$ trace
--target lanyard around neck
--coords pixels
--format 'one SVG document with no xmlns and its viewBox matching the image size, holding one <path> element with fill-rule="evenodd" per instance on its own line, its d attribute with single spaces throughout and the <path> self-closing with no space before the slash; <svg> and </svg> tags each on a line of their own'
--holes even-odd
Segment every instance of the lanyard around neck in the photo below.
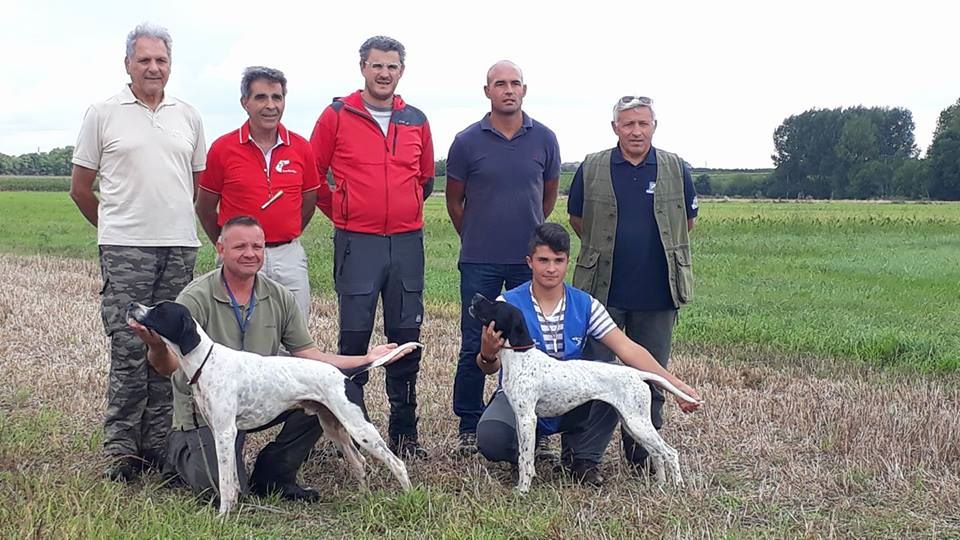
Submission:
<svg viewBox="0 0 960 540">
<path fill-rule="evenodd" d="M 245 350 L 245 334 L 251 318 L 254 312 L 257 303 L 255 290 L 256 286 L 256 276 L 254 279 L 254 283 L 252 288 L 249 302 L 249 306 L 244 317 L 241 307 L 231 289 L 224 276 L 222 276 L 223 283 L 229 296 L 231 304 L 241 335 L 241 350 Z"/>
</svg>

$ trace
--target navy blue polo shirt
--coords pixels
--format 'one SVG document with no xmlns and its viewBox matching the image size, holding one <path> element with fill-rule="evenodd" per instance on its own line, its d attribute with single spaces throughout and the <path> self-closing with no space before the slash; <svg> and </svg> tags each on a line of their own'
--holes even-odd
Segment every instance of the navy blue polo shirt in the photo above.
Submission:
<svg viewBox="0 0 960 540">
<path fill-rule="evenodd" d="M 465 202 L 461 236 L 460 263 L 524 264 L 529 241 L 535 228 L 544 222 L 543 195 L 544 181 L 558 178 L 560 170 L 559 148 L 556 136 L 550 129 L 523 113 L 522 127 L 510 140 L 491 126 L 489 113 L 481 120 L 471 125 L 457 135 L 451 145 L 447 159 L 447 181 L 461 181 L 465 183 Z"/>
<path fill-rule="evenodd" d="M 654 190 L 657 174 L 656 150 L 652 146 L 643 162 L 635 166 L 625 159 L 618 147 L 613 150 L 611 157 L 611 172 L 618 217 L 612 266 L 612 277 L 607 306 L 632 311 L 654 311 L 674 308 L 669 286 L 667 262 L 654 213 Z M 582 164 L 576 173 L 570 190 L 568 202 L 568 214 L 579 217 L 583 216 L 584 190 Z M 683 178 L 687 218 L 695 218 L 699 211 L 690 167 L 683 163 Z"/>
</svg>

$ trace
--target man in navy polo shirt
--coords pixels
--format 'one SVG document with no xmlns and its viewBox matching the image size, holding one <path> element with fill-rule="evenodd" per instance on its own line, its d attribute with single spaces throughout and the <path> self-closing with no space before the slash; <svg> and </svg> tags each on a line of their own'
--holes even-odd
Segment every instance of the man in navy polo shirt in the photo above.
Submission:
<svg viewBox="0 0 960 540">
<path fill-rule="evenodd" d="M 676 155 L 653 147 L 652 140 L 657 124 L 652 102 L 648 97 L 624 96 L 614 105 L 612 127 L 619 140 L 617 147 L 587 156 L 574 177 L 568 200 L 568 210 L 571 226 L 581 238 L 581 249 L 577 262 L 573 283 L 605 304 L 615 323 L 626 331 L 627 337 L 646 348 L 665 369 L 670 355 L 672 335 L 679 307 L 692 300 L 692 272 L 688 233 L 693 227 L 699 209 L 689 166 Z M 638 468 L 646 464 L 647 452 L 626 433 L 622 431 L 624 452 L 627 459 Z M 652 401 L 651 414 L 654 427 L 662 428 L 663 392 L 651 384 Z M 595 341 L 589 341 L 584 355 L 593 359 L 612 355 Z"/>
<path fill-rule="evenodd" d="M 553 210 L 557 198 L 560 164 L 559 149 L 555 133 L 530 117 L 520 109 L 527 90 L 520 67 L 509 61 L 499 61 L 488 70 L 484 92 L 491 103 L 491 112 L 458 134 L 451 145 L 447 160 L 446 203 L 451 220 L 461 239 L 461 251 L 459 260 L 461 304 L 461 346 L 453 393 L 453 410 L 459 418 L 459 453 L 468 455 L 476 452 L 476 427 L 483 410 L 484 375 L 474 361 L 480 349 L 481 325 L 466 312 L 474 295 L 478 292 L 489 298 L 496 298 L 503 288 L 511 289 L 531 279 L 531 272 L 526 263 L 527 244 L 533 232 Z"/>
</svg>

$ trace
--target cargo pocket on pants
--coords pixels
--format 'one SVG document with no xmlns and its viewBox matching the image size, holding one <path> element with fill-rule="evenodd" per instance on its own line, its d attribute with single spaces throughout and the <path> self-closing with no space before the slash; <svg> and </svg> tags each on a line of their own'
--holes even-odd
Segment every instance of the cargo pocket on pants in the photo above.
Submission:
<svg viewBox="0 0 960 540">
<path fill-rule="evenodd" d="M 402 285 L 400 319 L 399 328 L 419 328 L 423 321 L 424 306 L 423 301 L 424 279 L 412 277 L 401 279 Z"/>
</svg>

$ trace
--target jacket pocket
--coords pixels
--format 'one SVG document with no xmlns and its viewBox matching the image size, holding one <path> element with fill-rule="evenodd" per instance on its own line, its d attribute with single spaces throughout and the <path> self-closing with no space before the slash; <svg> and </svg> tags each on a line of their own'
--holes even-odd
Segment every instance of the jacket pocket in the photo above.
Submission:
<svg viewBox="0 0 960 540">
<path fill-rule="evenodd" d="M 693 289 L 694 283 L 693 279 L 692 262 L 689 247 L 683 247 L 677 249 L 674 253 L 676 277 L 677 296 L 681 304 L 686 304 L 691 302 L 693 298 Z"/>
</svg>

